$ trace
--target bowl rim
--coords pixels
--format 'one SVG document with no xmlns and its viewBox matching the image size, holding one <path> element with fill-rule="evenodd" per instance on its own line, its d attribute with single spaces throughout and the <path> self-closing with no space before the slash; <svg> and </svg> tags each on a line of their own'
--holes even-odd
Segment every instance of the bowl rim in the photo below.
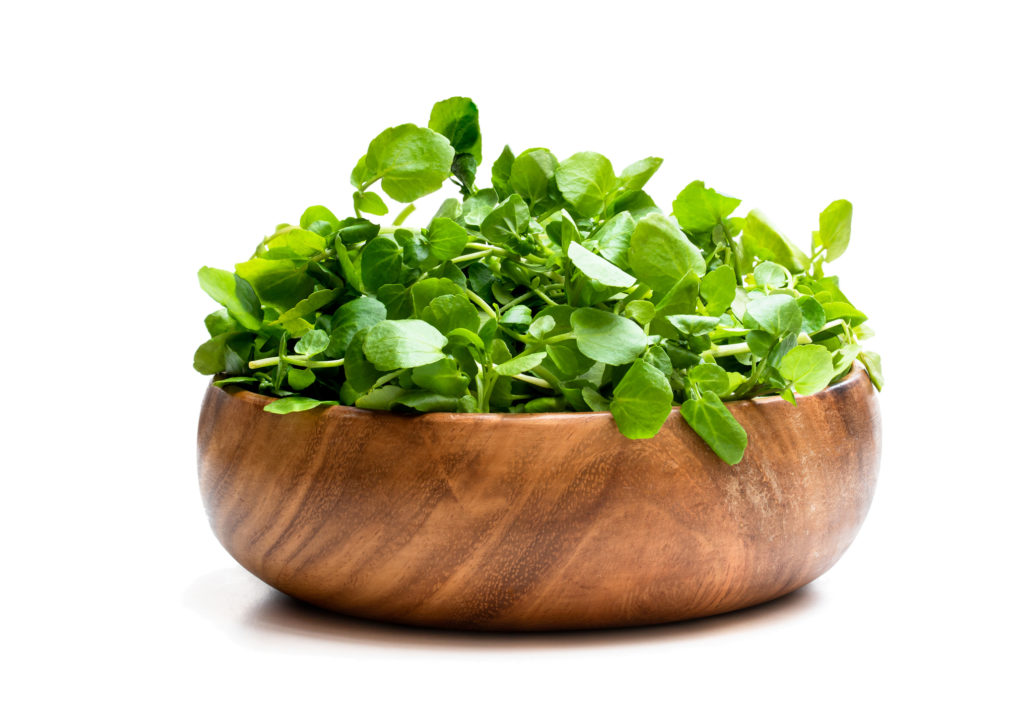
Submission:
<svg viewBox="0 0 1024 721">
<path fill-rule="evenodd" d="M 491 412 L 485 413 L 465 413 L 442 411 L 419 413 L 396 413 L 391 411 L 365 409 L 338 403 L 334 405 L 317 407 L 309 410 L 318 413 L 339 414 L 364 417 L 429 418 L 440 421 L 469 422 L 482 419 L 518 419 L 529 420 L 559 418 L 564 419 L 574 417 L 581 419 L 612 418 L 611 411 L 561 411 L 534 413 Z M 811 395 L 796 395 L 798 399 L 816 399 L 843 392 L 867 379 L 866 370 L 856 361 L 840 380 Z M 212 385 L 219 377 L 214 375 L 207 387 L 208 392 L 221 391 L 244 403 L 262 408 L 279 398 L 247 390 L 239 384 L 229 384 L 219 387 Z M 723 401 L 728 406 L 741 407 L 789 404 L 778 394 L 747 399 Z M 671 413 L 678 413 L 680 406 L 673 404 Z"/>
</svg>

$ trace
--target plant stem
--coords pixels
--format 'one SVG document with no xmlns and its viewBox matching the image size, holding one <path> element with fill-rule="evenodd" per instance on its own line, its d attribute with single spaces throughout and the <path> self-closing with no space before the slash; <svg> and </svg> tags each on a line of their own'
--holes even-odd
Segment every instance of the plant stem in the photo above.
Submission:
<svg viewBox="0 0 1024 721">
<path fill-rule="evenodd" d="M 719 357 L 739 355 L 750 351 L 749 345 L 745 342 L 739 343 L 713 346 L 710 350 L 706 352 L 715 357 Z M 809 344 L 814 342 L 812 338 L 806 333 L 801 333 L 798 337 L 798 344 Z M 818 332 L 843 324 L 843 319 L 836 319 L 824 325 Z"/>
<path fill-rule="evenodd" d="M 508 251 L 504 248 L 481 242 L 471 241 L 466 243 L 466 248 L 471 248 L 477 250 L 489 250 L 499 255 L 508 255 Z"/>
<path fill-rule="evenodd" d="M 474 260 L 491 255 L 494 251 L 490 249 L 486 249 L 460 256 L 451 259 L 452 263 L 456 264 L 461 262 Z"/>
<path fill-rule="evenodd" d="M 558 335 L 548 338 L 544 338 L 544 342 L 548 344 L 552 344 L 574 339 L 575 337 L 574 333 L 571 332 Z"/>
<path fill-rule="evenodd" d="M 487 304 L 487 302 L 467 287 L 466 292 L 469 298 L 489 315 L 493 319 L 497 320 L 497 315 L 494 309 Z"/>
<path fill-rule="evenodd" d="M 499 313 L 503 313 L 510 308 L 534 294 L 533 290 L 531 290 L 515 298 L 508 303 L 499 308 L 498 311 Z"/>
<path fill-rule="evenodd" d="M 550 389 L 553 387 L 548 382 L 538 378 L 524 374 L 518 374 L 510 376 L 510 377 L 523 382 L 543 388 Z"/>
<path fill-rule="evenodd" d="M 394 222 L 395 225 L 400 226 L 405 219 L 415 210 L 415 204 L 409 204 L 395 217 Z"/>
<path fill-rule="evenodd" d="M 538 288 L 534 288 L 534 293 L 548 304 L 548 305 L 553 306 L 559 305 L 542 291 Z"/>
<path fill-rule="evenodd" d="M 309 360 L 307 356 L 297 355 L 284 356 L 285 361 L 289 364 L 303 367 L 318 368 L 339 367 L 344 364 L 344 359 L 321 361 L 315 361 Z M 249 362 L 248 367 L 254 369 L 275 366 L 280 363 L 281 356 L 275 356 Z"/>
</svg>

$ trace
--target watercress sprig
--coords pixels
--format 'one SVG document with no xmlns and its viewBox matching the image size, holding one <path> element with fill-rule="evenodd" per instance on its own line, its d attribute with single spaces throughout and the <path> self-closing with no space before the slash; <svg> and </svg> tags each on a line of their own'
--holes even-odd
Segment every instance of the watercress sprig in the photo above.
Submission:
<svg viewBox="0 0 1024 721">
<path fill-rule="evenodd" d="M 748 440 L 725 401 L 777 394 L 792 404 L 843 377 L 859 359 L 878 388 L 882 386 L 881 359 L 861 345 L 871 334 L 861 313 L 824 269 L 849 247 L 852 205 L 839 199 L 823 209 L 806 255 L 757 210 L 735 216 L 741 202 L 695 180 L 680 191 L 666 214 L 643 189 L 663 160 L 645 157 L 616 173 L 610 160 L 595 152 L 579 152 L 560 161 L 548 148 L 531 148 L 515 154 L 507 145 L 491 167 L 489 188 L 476 186 L 483 151 L 477 108 L 469 98 L 454 97 L 435 104 L 426 127 L 408 123 L 387 129 L 373 139 L 351 172 L 353 215 L 340 219 L 324 206 L 310 206 L 296 223 L 278 226 L 235 271 L 201 268 L 199 285 L 222 307 L 205 318 L 210 338 L 196 350 L 194 367 L 203 374 L 222 374 L 216 385 L 239 384 L 278 398 L 265 407 L 269 413 L 290 413 L 338 403 L 369 409 L 414 412 L 509 412 L 610 411 L 622 434 L 635 440 L 655 436 L 677 406 L 684 421 L 728 464 L 740 462 Z M 426 227 L 403 226 L 416 201 L 440 188 L 450 179 L 461 196 L 444 200 Z M 377 189 L 404 206 L 390 226 L 367 219 L 390 211 Z"/>
</svg>

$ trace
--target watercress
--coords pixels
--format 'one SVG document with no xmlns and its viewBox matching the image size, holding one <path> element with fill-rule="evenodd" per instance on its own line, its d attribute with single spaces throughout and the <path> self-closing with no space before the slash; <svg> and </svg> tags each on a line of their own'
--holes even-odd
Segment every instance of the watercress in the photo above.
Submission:
<svg viewBox="0 0 1024 721">
<path fill-rule="evenodd" d="M 860 345 L 871 334 L 858 311 L 823 267 L 840 257 L 849 245 L 852 205 L 839 199 L 822 210 L 807 256 L 757 210 L 735 216 L 741 201 L 694 181 L 681 190 L 667 214 L 642 190 L 663 160 L 645 157 L 616 174 L 611 161 L 596 152 L 579 152 L 561 161 L 547 148 L 531 148 L 515 154 L 507 145 L 490 169 L 490 187 L 477 187 L 483 148 L 477 108 L 469 98 L 454 97 L 435 104 L 426 127 L 406 124 L 387 129 L 372 140 L 352 171 L 353 214 L 341 219 L 323 205 L 307 208 L 296 225 L 279 225 L 235 271 L 202 268 L 199 285 L 223 307 L 205 318 L 210 338 L 196 350 L 194 367 L 203 374 L 225 374 L 216 385 L 239 384 L 278 398 L 265 407 L 269 413 L 290 413 L 338 403 L 379 410 L 478 412 L 610 411 L 623 434 L 635 440 L 655 436 L 677 404 L 684 421 L 728 464 L 741 461 L 748 438 L 723 401 L 777 394 L 792 404 L 845 375 L 858 358 L 878 388 L 882 385 L 880 358 Z M 403 227 L 413 205 L 400 209 L 392 226 L 367 219 L 390 212 L 382 195 L 409 204 L 440 188 L 450 178 L 462 197 L 445 199 L 426 227 Z"/>
</svg>

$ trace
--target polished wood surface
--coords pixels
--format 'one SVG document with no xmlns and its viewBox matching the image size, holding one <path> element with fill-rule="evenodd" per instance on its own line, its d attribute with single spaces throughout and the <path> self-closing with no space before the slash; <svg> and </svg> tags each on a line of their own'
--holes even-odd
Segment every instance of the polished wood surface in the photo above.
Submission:
<svg viewBox="0 0 1024 721">
<path fill-rule="evenodd" d="M 876 396 L 865 373 L 857 367 L 845 380 L 792 406 L 776 397 L 728 404 L 750 436 L 744 461 L 732 468 L 715 457 L 674 411 L 657 438 L 632 442 L 619 434 L 609 413 L 397 415 L 339 406 L 282 416 L 261 411 L 271 399 L 236 388 L 209 387 L 203 405 L 198 434 L 200 486 L 214 533 L 235 559 L 263 581 L 299 599 L 353 616 L 444 628 L 523 630 L 590 628 L 653 624 L 721 613 L 774 599 L 807 584 L 831 567 L 850 544 L 866 515 L 875 486 L 880 454 L 880 424 Z"/>
</svg>

